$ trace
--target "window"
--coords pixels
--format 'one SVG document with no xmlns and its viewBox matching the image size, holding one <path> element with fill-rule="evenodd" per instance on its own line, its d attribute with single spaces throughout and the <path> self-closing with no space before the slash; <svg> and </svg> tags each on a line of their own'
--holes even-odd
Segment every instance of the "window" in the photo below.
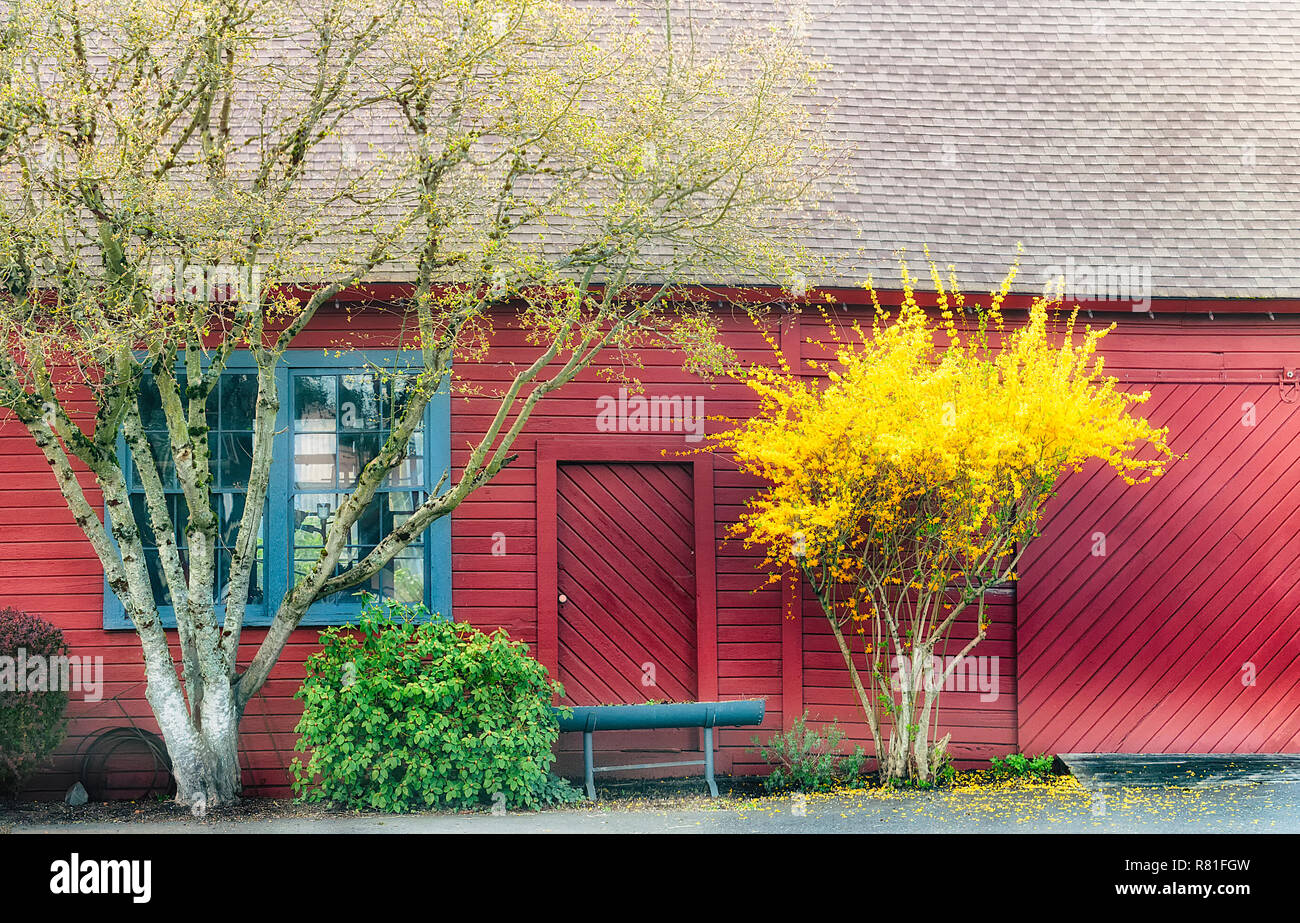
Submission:
<svg viewBox="0 0 1300 923">
<path fill-rule="evenodd" d="M 281 399 L 263 530 L 245 621 L 249 625 L 267 625 L 285 591 L 318 559 L 323 535 L 336 508 L 355 486 L 358 475 L 384 444 L 406 396 L 404 369 L 420 362 L 418 354 L 381 353 L 323 358 L 320 353 L 290 352 L 277 372 Z M 243 508 L 251 465 L 253 409 L 257 390 L 256 373 L 250 358 L 237 356 L 229 363 L 208 409 L 214 502 L 219 520 L 217 612 L 222 612 L 233 544 Z M 354 525 L 336 573 L 359 561 L 422 503 L 449 463 L 450 403 L 445 387 L 429 402 L 421 428 L 413 435 L 406 457 L 387 477 L 367 510 Z M 368 582 L 313 604 L 303 625 L 343 624 L 356 618 L 362 595 L 374 594 L 398 601 L 427 604 L 431 610 L 450 617 L 450 518 L 444 516 Z M 139 402 L 143 420 L 160 469 L 184 562 L 183 524 L 188 512 L 170 458 L 165 422 L 155 386 L 146 380 Z M 175 625 L 153 535 L 145 534 L 147 560 L 164 624 Z M 144 522 L 144 493 L 127 448 L 119 445 L 138 522 Z M 131 627 L 119 599 L 105 586 L 105 628 Z"/>
<path fill-rule="evenodd" d="M 379 452 L 388 437 L 392 422 L 401 411 L 405 380 L 368 373 L 336 373 L 306 372 L 293 374 L 293 472 L 291 481 L 294 579 L 307 573 L 318 559 L 326 531 L 337 507 L 355 487 L 360 473 Z M 412 436 L 406 458 L 388 475 L 366 512 L 353 525 L 338 567 L 339 572 L 363 559 L 394 528 L 401 525 L 428 496 L 424 460 L 424 427 Z M 417 603 L 425 601 L 426 543 L 422 535 L 368 582 L 322 601 L 325 606 L 354 605 L 367 593 L 402 602 Z"/>
<path fill-rule="evenodd" d="M 210 464 L 213 480 L 213 500 L 218 518 L 217 574 L 215 582 L 217 603 L 225 601 L 235 538 L 243 512 L 252 459 L 253 410 L 257 392 L 256 373 L 232 372 L 222 375 L 207 411 Z M 142 382 L 139 404 L 142 422 L 167 499 L 167 505 L 183 563 L 187 558 L 187 540 L 184 527 L 189 511 L 181 490 L 169 446 L 166 422 L 157 386 L 151 375 Z M 134 461 L 125 468 L 133 515 L 141 530 L 155 600 L 169 608 L 172 604 L 161 566 L 156 537 L 150 529 L 144 489 Z M 262 534 L 257 544 L 257 557 L 248 592 L 249 609 L 264 610 L 264 581 L 265 517 Z"/>
</svg>

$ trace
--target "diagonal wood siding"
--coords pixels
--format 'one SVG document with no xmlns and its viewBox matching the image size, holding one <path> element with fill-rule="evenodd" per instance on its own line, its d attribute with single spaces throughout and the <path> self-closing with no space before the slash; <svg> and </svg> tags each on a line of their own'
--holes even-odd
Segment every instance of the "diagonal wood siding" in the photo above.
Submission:
<svg viewBox="0 0 1300 923">
<path fill-rule="evenodd" d="M 1025 752 L 1292 752 L 1300 750 L 1300 535 L 1300 404 L 1284 403 L 1278 384 L 1156 384 L 1143 413 L 1172 429 L 1171 445 L 1188 455 L 1152 484 L 1130 488 L 1096 465 L 1068 478 L 1048 509 L 1042 533 L 1021 573 L 1019 606 L 1020 746 Z"/>
</svg>

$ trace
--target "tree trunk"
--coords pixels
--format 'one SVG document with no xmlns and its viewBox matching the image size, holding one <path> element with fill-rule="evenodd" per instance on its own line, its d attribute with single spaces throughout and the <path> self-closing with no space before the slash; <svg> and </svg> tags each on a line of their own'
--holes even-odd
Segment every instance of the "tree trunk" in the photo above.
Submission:
<svg viewBox="0 0 1300 923">
<path fill-rule="evenodd" d="M 201 710 L 202 722 L 198 725 L 193 721 L 169 654 L 164 648 L 165 660 L 151 653 L 146 644 L 146 695 L 157 721 L 172 764 L 171 769 L 177 788 L 175 800 L 201 816 L 211 806 L 231 803 L 238 800 L 242 784 L 238 755 L 238 735 L 239 715 L 228 685 L 223 696 L 216 690 L 206 690 Z"/>
<path fill-rule="evenodd" d="M 830 609 L 823 600 L 823 609 L 849 673 L 851 681 L 867 720 L 869 728 L 872 734 L 878 770 L 883 779 L 885 770 L 885 756 L 882 749 L 882 737 L 874 703 L 864 687 L 853 659 L 852 652 L 841 630 Z"/>
<path fill-rule="evenodd" d="M 238 723 L 232 720 L 217 730 L 205 729 L 200 733 L 189 722 L 179 723 L 169 715 L 165 720 L 160 716 L 159 722 L 172 762 L 172 772 L 177 786 L 175 801 L 190 808 L 199 817 L 211 806 L 238 802 L 242 787 L 241 773 L 238 757 Z"/>
<path fill-rule="evenodd" d="M 912 745 L 912 752 L 915 771 L 919 780 L 925 782 L 930 781 L 932 776 L 931 757 L 929 746 L 930 723 L 934 704 L 939 691 L 933 688 L 934 678 L 928 670 L 925 676 L 926 684 L 919 697 L 919 706 L 916 717 L 916 730 Z"/>
</svg>

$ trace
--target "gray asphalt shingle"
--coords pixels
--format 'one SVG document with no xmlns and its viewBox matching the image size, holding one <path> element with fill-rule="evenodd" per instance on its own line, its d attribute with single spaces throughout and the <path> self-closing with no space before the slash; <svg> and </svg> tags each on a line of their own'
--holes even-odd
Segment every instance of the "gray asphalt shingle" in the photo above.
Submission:
<svg viewBox="0 0 1300 923">
<path fill-rule="evenodd" d="M 954 2 L 812 1 L 806 20 L 809 45 L 832 64 L 825 88 L 840 100 L 834 133 L 854 147 L 851 163 L 857 189 L 838 189 L 833 203 L 843 220 L 809 228 L 820 248 L 839 257 L 839 275 L 848 282 L 872 269 L 881 285 L 896 276 L 894 250 L 918 251 L 925 243 L 941 264 L 954 263 L 968 287 L 989 287 L 1001 280 L 1019 239 L 1026 248 L 1017 290 L 1040 289 L 1051 267 L 1120 267 L 1150 275 L 1153 296 L 1300 296 L 1300 4 L 1272 2 Z"/>
</svg>

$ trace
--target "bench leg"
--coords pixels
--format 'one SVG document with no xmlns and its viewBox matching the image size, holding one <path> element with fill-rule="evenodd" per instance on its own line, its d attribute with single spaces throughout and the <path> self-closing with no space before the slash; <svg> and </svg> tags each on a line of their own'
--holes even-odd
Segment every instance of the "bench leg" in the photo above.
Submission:
<svg viewBox="0 0 1300 923">
<path fill-rule="evenodd" d="M 587 796 L 589 800 L 595 801 L 593 739 L 592 731 L 584 731 L 583 740 L 584 773 Z"/>
<path fill-rule="evenodd" d="M 712 797 L 716 799 L 719 795 L 714 776 L 714 754 L 713 727 L 704 727 L 705 771 L 706 780 Z"/>
</svg>

